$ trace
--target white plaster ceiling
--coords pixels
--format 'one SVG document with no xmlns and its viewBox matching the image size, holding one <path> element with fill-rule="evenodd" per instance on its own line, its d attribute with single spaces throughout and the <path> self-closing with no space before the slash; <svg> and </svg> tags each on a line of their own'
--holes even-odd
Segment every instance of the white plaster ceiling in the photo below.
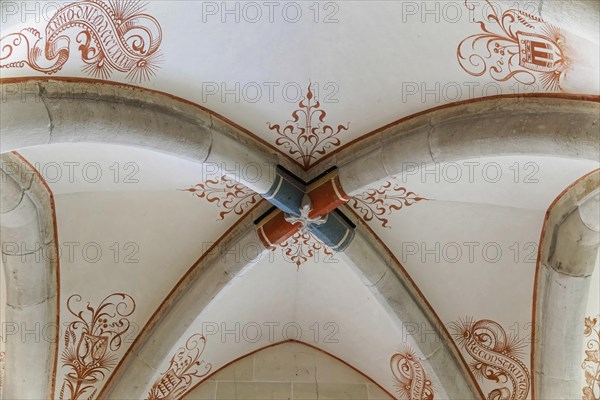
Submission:
<svg viewBox="0 0 600 400">
<path fill-rule="evenodd" d="M 498 82 L 487 74 L 477 77 L 467 74 L 457 61 L 457 47 L 463 39 L 480 32 L 462 1 L 454 3 L 462 13 L 457 22 L 441 17 L 439 22 L 407 13 L 408 2 L 344 2 L 320 11 L 320 19 L 335 9 L 336 23 L 315 23 L 308 3 L 301 5 L 305 16 L 297 23 L 288 23 L 276 12 L 274 23 L 221 23 L 220 14 L 203 17 L 201 1 L 151 1 L 144 12 L 155 17 L 161 26 L 163 62 L 152 79 L 134 84 L 186 99 L 220 114 L 274 146 L 276 137 L 266 124 L 287 122 L 301 98 L 285 99 L 282 89 L 285 84 L 305 90 L 310 81 L 319 88 L 318 97 L 331 125 L 350 124 L 340 138 L 343 145 L 393 121 L 446 104 L 490 95 L 553 91 L 539 86 L 525 88 L 513 80 Z M 136 312 L 130 321 L 137 327 L 117 354 L 120 358 L 169 293 L 209 247 L 245 216 L 230 213 L 219 219 L 220 208 L 184 190 L 215 177 L 197 163 L 141 149 L 103 144 L 59 144 L 26 148 L 18 152 L 41 172 L 54 194 L 59 241 L 66 251 L 74 246 L 73 257 L 61 257 L 60 291 L 62 323 L 72 319 L 65 302 L 73 294 L 85 294 L 84 302 L 98 303 L 110 293 L 126 293 L 136 300 Z M 573 181 L 598 167 L 597 162 L 517 156 L 458 161 L 454 164 L 439 164 L 429 174 L 419 168 L 390 182 L 426 199 L 385 215 L 387 228 L 376 218 L 366 222 L 400 262 L 445 325 L 468 317 L 498 321 L 508 332 L 515 327 L 520 338 L 529 335 L 536 256 L 544 215 L 552 200 Z M 318 262 L 311 258 L 299 267 L 276 251 L 234 279 L 195 319 L 173 351 L 207 323 L 230 326 L 257 322 L 263 328 L 261 341 L 231 341 L 209 336 L 203 357 L 217 369 L 235 359 L 270 344 L 264 322 L 298 323 L 307 337 L 317 322 L 322 336 L 303 339 L 355 366 L 391 393 L 396 394 L 388 360 L 404 341 L 403 321 L 393 320 L 344 261 L 321 254 Z M 581 71 L 598 70 L 598 60 L 591 57 L 576 60 L 574 70 L 563 79 L 562 92 L 569 94 L 597 94 L 596 86 L 580 84 Z M 573 17 L 549 10 L 543 17 L 598 44 L 598 35 L 571 25 Z M 46 23 L 8 14 L 2 26 L 2 35 L 30 26 L 43 32 Z M 72 50 L 69 60 L 54 77 L 87 78 L 78 51 Z M 221 99 L 222 85 L 230 89 L 239 84 L 262 88 L 262 96 L 256 103 L 249 92 Z M 26 67 L 2 70 L 2 79 L 46 75 Z M 422 250 L 434 248 L 438 242 L 452 259 L 457 243 L 463 254 L 457 262 L 444 261 L 444 251 L 428 256 Z M 503 252 L 499 262 L 486 260 L 481 248 L 489 243 Z M 338 330 L 339 343 L 328 343 L 323 336 L 327 322 Z M 588 315 L 597 315 L 598 287 L 593 285 Z M 440 399 L 448 397 L 433 371 L 428 370 Z M 124 74 L 116 72 L 108 80 L 131 84 Z M 465 243 L 477 243 L 472 263 Z M 529 345 L 521 360 L 529 367 Z M 275 84 L 274 97 L 269 99 L 268 85 Z M 93 257 L 97 248 L 102 249 L 102 257 Z M 411 343 L 419 358 L 426 357 Z M 486 394 L 492 386 L 485 384 L 482 389 Z M 206 92 L 217 85 L 219 93 Z M 374 190 L 387 182 L 373 183 Z"/>
<path fill-rule="evenodd" d="M 531 335 L 532 296 L 538 244 L 545 211 L 557 195 L 573 181 L 598 167 L 598 163 L 543 157 L 514 157 L 486 157 L 437 165 L 438 169 L 416 170 L 390 181 L 394 187 L 403 187 L 424 199 L 366 222 L 401 263 L 448 330 L 452 323 L 468 318 L 494 320 L 521 339 Z M 187 271 L 241 216 L 230 213 L 219 219 L 221 208 L 182 190 L 202 182 L 203 166 L 150 151 L 111 145 L 68 144 L 26 148 L 20 153 L 43 173 L 55 195 L 59 243 L 69 254 L 61 258 L 60 296 L 64 300 L 61 315 L 67 324 L 72 318 L 64 302 L 73 294 L 85 294 L 86 301 L 99 302 L 109 293 L 128 293 L 136 302 L 136 312 L 130 319 L 134 326 L 119 354 L 123 355 L 150 317 Z M 392 319 L 352 270 L 339 256 L 318 252 L 299 267 L 280 248 L 235 278 L 197 317 L 171 351 L 175 352 L 193 333 L 202 332 L 208 337 L 203 359 L 210 361 L 215 371 L 238 357 L 284 339 L 283 326 L 293 324 L 289 332 L 294 339 L 296 323 L 303 331 L 299 339 L 329 352 L 359 369 L 391 393 L 395 393 L 395 382 L 389 370 L 389 356 L 409 345 L 421 359 L 425 359 L 414 340 L 429 340 L 426 331 L 408 336 L 406 324 L 414 322 Z M 137 183 L 114 179 L 115 163 L 135 165 Z M 433 370 L 427 370 L 441 399 L 446 395 Z M 261 327 L 261 340 L 245 340 L 244 332 L 254 336 L 256 324 Z M 88 182 L 98 169 L 105 174 L 96 184 Z M 528 367 L 531 348 L 528 344 L 521 359 Z M 348 207 L 368 221 L 354 202 Z M 98 164 L 85 175 L 85 163 Z M 225 328 L 242 333 L 221 336 Z M 54 179 L 56 167 L 60 165 L 61 179 Z M 270 322 L 278 324 L 269 338 Z M 65 165 L 74 162 L 71 176 Z M 376 189 L 387 182 L 377 182 L 371 188 Z M 96 256 L 99 247 L 103 256 Z"/>
<path fill-rule="evenodd" d="M 415 342 L 410 338 L 406 343 L 402 343 L 403 329 L 402 321 L 393 321 L 360 280 L 339 257 L 334 257 L 325 262 L 316 263 L 311 259 L 299 270 L 282 256 L 282 252 L 276 251 L 237 278 L 205 309 L 201 312 L 185 333 L 184 340 L 197 332 L 204 332 L 207 339 L 203 359 L 210 360 L 214 372 L 239 357 L 283 340 L 295 339 L 320 348 L 354 366 L 393 393 L 395 382 L 390 378 L 389 357 L 407 345 L 416 350 L 419 357 L 423 358 Z M 428 371 L 436 387 L 440 387 L 434 371 Z M 183 340 L 171 349 L 173 354 L 184 344 Z M 169 360 L 165 360 L 161 371 L 168 368 Z M 448 395 L 440 391 L 442 398 Z M 152 382 L 161 377 L 157 375 Z"/>
<path fill-rule="evenodd" d="M 548 23 L 557 24 L 567 37 L 572 29 L 580 35 L 573 16 L 547 6 L 541 10 L 536 2 L 510 2 L 462 1 L 432 4 L 404 1 L 361 1 L 308 3 L 300 2 L 283 3 L 271 11 L 272 23 L 269 18 L 269 8 L 258 2 L 262 18 L 253 23 L 254 8 L 238 3 L 184 1 L 150 1 L 143 10 L 158 21 L 162 33 L 160 69 L 149 80 L 132 82 L 125 73 L 115 72 L 105 79 L 117 82 L 131 83 L 177 96 L 203 106 L 226 117 L 271 144 L 275 143 L 276 133 L 268 128 L 267 123 L 282 124 L 288 121 L 304 95 L 310 82 L 327 115 L 326 122 L 334 126 L 350 124 L 341 137 L 342 145 L 393 121 L 442 105 L 499 94 L 510 95 L 538 92 L 554 92 L 596 94 L 599 82 L 589 82 L 598 68 L 597 49 L 597 28 L 585 37 L 569 37 L 570 68 L 561 78 L 561 89 L 545 87 L 537 74 L 518 73 L 524 83 L 533 78 L 533 85 L 525 85 L 500 73 L 495 80 L 489 73 L 494 64 L 490 59 L 487 72 L 479 76 L 469 75 L 457 60 L 458 45 L 469 36 L 483 33 L 476 21 L 485 21 L 494 4 L 499 15 L 512 8 L 538 17 L 541 11 Z M 21 8 L 4 14 L 3 34 L 31 27 L 42 31 L 60 2 L 54 2 L 35 15 L 25 13 Z M 63 68 L 51 76 L 86 78 L 94 77 L 82 70 L 81 58 L 74 47 Z M 3 68 L 2 78 L 45 75 L 25 65 L 21 68 Z M 24 58 L 24 48 L 18 47 L 9 58 Z M 487 28 L 502 36 L 500 28 L 487 21 Z M 74 44 L 78 30 L 66 31 Z M 541 30 L 544 25 L 538 21 L 527 20 Z M 224 12 L 239 7 L 238 15 Z M 480 69 L 479 62 L 474 60 L 473 72 Z M 295 10 L 301 10 L 301 17 L 295 18 Z"/>
</svg>

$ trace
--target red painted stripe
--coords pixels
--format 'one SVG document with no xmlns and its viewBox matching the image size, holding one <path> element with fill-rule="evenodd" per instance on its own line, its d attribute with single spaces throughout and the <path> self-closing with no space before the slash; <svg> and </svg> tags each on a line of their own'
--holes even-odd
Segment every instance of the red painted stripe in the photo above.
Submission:
<svg viewBox="0 0 600 400">
<path fill-rule="evenodd" d="M 299 230 L 300 225 L 299 223 L 294 225 L 285 220 L 284 213 L 280 210 L 275 210 L 265 221 L 257 226 L 258 235 L 267 248 L 274 247 L 272 246 L 282 244 Z"/>
<path fill-rule="evenodd" d="M 337 174 L 336 175 L 308 193 L 312 203 L 313 209 L 309 214 L 309 217 L 313 218 L 325 215 L 347 202 L 349 198 L 343 190 L 339 181 Z"/>
</svg>

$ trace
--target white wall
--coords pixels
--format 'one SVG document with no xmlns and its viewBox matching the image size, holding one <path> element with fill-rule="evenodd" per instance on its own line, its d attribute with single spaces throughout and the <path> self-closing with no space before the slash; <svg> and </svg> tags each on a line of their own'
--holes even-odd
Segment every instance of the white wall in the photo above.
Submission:
<svg viewBox="0 0 600 400">
<path fill-rule="evenodd" d="M 339 399 L 361 400 L 390 399 L 390 397 L 365 377 L 346 365 L 322 352 L 298 343 L 284 343 L 258 352 L 240 360 L 220 371 L 204 382 L 186 396 L 186 400 L 225 400 L 292 399 L 296 400 Z"/>
</svg>

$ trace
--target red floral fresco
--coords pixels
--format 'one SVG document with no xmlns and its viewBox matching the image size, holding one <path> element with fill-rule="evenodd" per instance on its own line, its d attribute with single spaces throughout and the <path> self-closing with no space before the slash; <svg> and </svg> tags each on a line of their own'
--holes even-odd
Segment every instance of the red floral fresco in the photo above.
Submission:
<svg viewBox="0 0 600 400">
<path fill-rule="evenodd" d="M 527 345 L 525 339 L 520 339 L 515 335 L 507 335 L 503 327 L 495 321 L 489 320 L 481 320 L 474 322 L 473 318 L 468 318 L 449 324 L 452 335 L 459 347 L 466 351 L 474 361 L 469 366 L 475 377 L 480 381 L 486 380 L 499 386 L 488 393 L 487 399 L 526 400 L 530 391 L 531 377 L 527 368 L 521 360 L 524 350 Z"/>
<path fill-rule="evenodd" d="M 245 211 L 260 200 L 261 196 L 241 184 L 234 182 L 224 176 L 218 180 L 209 180 L 205 182 L 184 190 L 192 193 L 199 198 L 215 204 L 223 210 L 219 213 L 219 217 L 222 221 L 228 214 L 233 213 L 238 216 L 243 215 Z M 292 262 L 299 268 L 303 264 L 311 258 L 322 257 L 333 257 L 333 251 L 313 237 L 311 233 L 304 233 L 298 232 L 280 246 L 285 260 Z"/>
<path fill-rule="evenodd" d="M 147 400 L 157 400 L 161 399 L 176 400 L 180 398 L 185 392 L 202 378 L 208 375 L 212 369 L 212 365 L 201 359 L 203 353 L 206 345 L 206 338 L 202 335 L 198 333 L 193 335 L 188 339 L 183 347 L 179 348 L 175 355 L 171 359 L 168 368 L 153 385 L 147 397 Z"/>
<path fill-rule="evenodd" d="M 406 188 L 388 181 L 378 188 L 368 190 L 362 194 L 352 197 L 348 204 L 353 207 L 365 221 L 369 222 L 377 219 L 382 225 L 382 227 L 389 227 L 389 221 L 387 217 L 394 211 L 398 211 L 405 207 L 408 207 L 416 203 L 427 199 L 407 190 Z"/>
<path fill-rule="evenodd" d="M 67 326 L 64 337 L 64 348 L 62 355 L 63 368 L 67 372 L 60 391 L 59 399 L 66 400 L 93 399 L 98 389 L 97 384 L 103 380 L 108 372 L 114 368 L 118 360 L 116 353 L 121 347 L 123 343 L 123 337 L 129 329 L 131 324 L 128 318 L 132 315 L 136 307 L 135 302 L 131 296 L 123 293 L 114 293 L 103 299 L 97 307 L 93 308 L 89 302 L 83 307 L 81 296 L 76 294 L 69 297 L 67 301 L 67 309 L 76 319 Z"/>
<path fill-rule="evenodd" d="M 585 356 L 586 356 L 582 364 L 582 368 L 584 371 L 585 385 L 582 390 L 583 393 L 582 400 L 600 400 L 600 328 L 597 318 L 586 317 L 584 323 L 585 321 L 584 336 L 590 338 L 586 345 Z"/>
<path fill-rule="evenodd" d="M 310 259 L 317 261 L 324 260 L 333 260 L 334 255 L 334 251 L 324 244 L 319 241 L 310 233 L 303 233 L 299 231 L 282 244 L 281 247 L 284 259 L 293 263 L 299 268 Z"/>
<path fill-rule="evenodd" d="M 350 199 L 350 204 L 360 215 L 366 221 L 378 220 L 385 227 L 389 227 L 389 221 L 387 217 L 393 212 L 427 199 L 419 196 L 403 187 L 388 181 L 377 189 L 371 189 Z M 230 180 L 224 176 L 219 179 L 208 180 L 187 189 L 181 189 L 199 198 L 215 204 L 222 209 L 219 214 L 219 219 L 223 220 L 227 215 L 232 213 L 239 216 L 243 215 L 250 207 L 260 201 L 261 196 L 243 185 Z M 319 241 L 311 234 L 307 232 L 298 232 L 280 246 L 283 252 L 284 258 L 295 264 L 299 268 L 311 258 L 329 259 L 333 257 L 334 251 Z"/>
<path fill-rule="evenodd" d="M 306 97 L 299 102 L 299 108 L 292 112 L 292 119 L 287 121 L 284 126 L 277 124 L 268 123 L 268 127 L 277 134 L 276 145 L 281 146 L 307 170 L 321 156 L 325 155 L 331 149 L 340 146 L 341 142 L 337 135 L 341 132 L 349 129 L 349 123 L 335 127 L 324 123 L 327 113 L 320 108 L 321 104 L 314 96 L 311 89 L 311 84 L 309 84 L 307 91 Z"/>
<path fill-rule="evenodd" d="M 36 71 L 47 74 L 54 74 L 61 70 L 69 59 L 73 47 L 77 48 L 84 63 L 83 71 L 96 78 L 107 79 L 116 71 L 126 74 L 126 78 L 132 81 L 140 82 L 148 80 L 155 75 L 163 59 L 159 50 L 162 40 L 162 30 L 158 21 L 144 11 L 147 4 L 139 0 L 110 0 L 106 2 L 98 0 L 84 0 L 68 3 L 57 11 L 47 23 L 43 33 L 31 27 L 25 28 L 18 32 L 9 34 L 0 38 L 0 68 L 22 68 L 26 65 Z"/>
<path fill-rule="evenodd" d="M 205 199 L 210 203 L 214 203 L 223 210 L 219 214 L 219 219 L 222 220 L 229 214 L 233 212 L 236 215 L 240 216 L 261 199 L 260 195 L 243 185 L 233 181 L 223 175 L 220 179 L 212 179 L 183 190 L 191 193 L 201 199 Z"/>
<path fill-rule="evenodd" d="M 420 359 L 416 355 L 412 349 L 407 349 L 393 355 L 390 360 L 390 366 L 395 383 L 396 388 L 400 398 L 408 400 L 434 400 L 434 390 Z"/>
<path fill-rule="evenodd" d="M 487 73 L 492 79 L 501 82 L 513 79 L 521 84 L 534 85 L 539 81 L 544 88 L 551 91 L 561 91 L 561 79 L 568 66 L 568 59 L 564 53 L 565 44 L 560 29 L 546 22 L 541 18 L 517 9 L 509 9 L 503 12 L 495 5 L 486 0 L 484 8 L 485 18 L 474 19 L 483 32 L 466 37 L 458 46 L 457 57 L 461 67 L 472 76 L 482 76 Z M 466 7 L 476 15 L 481 15 L 481 10 L 475 10 L 480 3 L 469 0 L 465 0 Z"/>
</svg>

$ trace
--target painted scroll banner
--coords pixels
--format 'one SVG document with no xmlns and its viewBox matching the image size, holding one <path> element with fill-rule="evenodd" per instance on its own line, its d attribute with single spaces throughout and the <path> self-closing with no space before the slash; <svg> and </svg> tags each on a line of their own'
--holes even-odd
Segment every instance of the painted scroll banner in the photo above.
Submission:
<svg viewBox="0 0 600 400">
<path fill-rule="evenodd" d="M 86 0 L 69 4 L 58 10 L 47 23 L 44 36 L 36 29 L 29 27 L 15 33 L 8 34 L 0 39 L 0 68 L 22 68 L 26 65 L 39 72 L 53 74 L 61 70 L 69 58 L 73 37 L 85 65 L 82 70 L 97 78 L 107 79 L 115 70 L 127 74 L 127 78 L 133 81 L 142 81 L 147 80 L 156 73 L 161 56 L 158 50 L 162 40 L 162 30 L 156 18 L 142 12 L 145 5 L 138 1 L 111 1 L 107 3 L 97 0 Z M 73 30 L 76 34 L 71 36 Z"/>
</svg>

